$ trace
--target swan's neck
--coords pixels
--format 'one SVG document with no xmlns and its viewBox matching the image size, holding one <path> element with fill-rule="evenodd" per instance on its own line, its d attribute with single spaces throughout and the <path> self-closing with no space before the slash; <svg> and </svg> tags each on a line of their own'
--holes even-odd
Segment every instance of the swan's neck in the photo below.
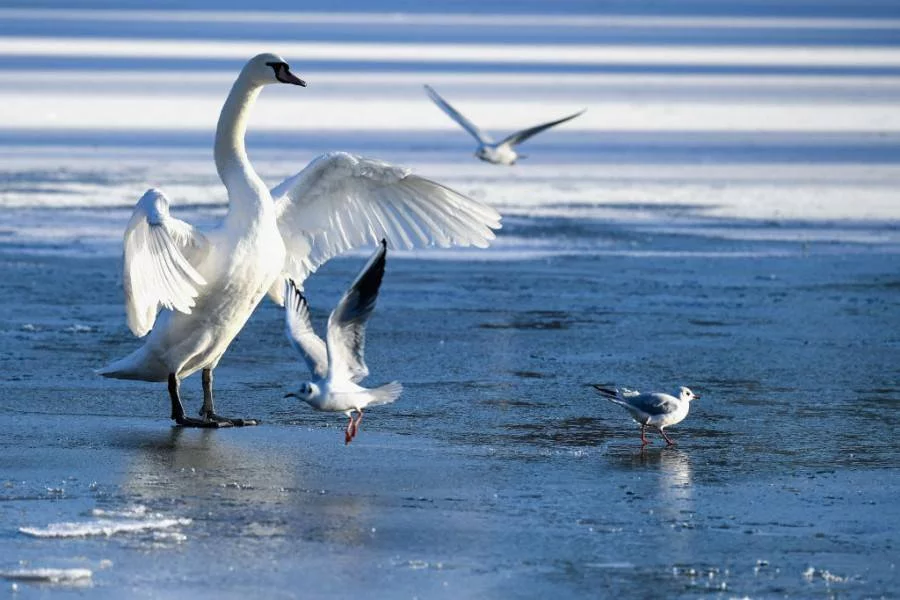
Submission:
<svg viewBox="0 0 900 600">
<path fill-rule="evenodd" d="M 219 176 L 229 193 L 229 217 L 251 218 L 267 208 L 272 203 L 267 189 L 252 167 L 247 156 L 244 138 L 250 110 L 261 90 L 261 86 L 253 83 L 242 72 L 234 84 L 221 111 L 217 127 L 214 150 L 215 163 Z"/>
</svg>

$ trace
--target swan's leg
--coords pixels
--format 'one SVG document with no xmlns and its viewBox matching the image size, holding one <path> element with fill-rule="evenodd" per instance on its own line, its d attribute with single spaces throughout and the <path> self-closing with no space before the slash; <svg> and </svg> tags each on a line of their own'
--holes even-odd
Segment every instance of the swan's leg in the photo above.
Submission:
<svg viewBox="0 0 900 600">
<path fill-rule="evenodd" d="M 202 383 L 204 400 L 200 412 L 200 416 L 207 422 L 219 423 L 222 426 L 244 426 L 257 425 L 258 421 L 254 419 L 226 418 L 216 414 L 212 389 L 213 381 L 212 369 L 206 368 L 202 370 Z"/>
<path fill-rule="evenodd" d="M 180 382 L 175 373 L 170 373 L 168 377 L 168 389 L 171 401 L 171 417 L 179 426 L 188 427 L 217 428 L 225 425 L 212 421 L 191 418 L 185 416 L 183 405 L 180 399 L 179 391 L 180 387 Z"/>
</svg>

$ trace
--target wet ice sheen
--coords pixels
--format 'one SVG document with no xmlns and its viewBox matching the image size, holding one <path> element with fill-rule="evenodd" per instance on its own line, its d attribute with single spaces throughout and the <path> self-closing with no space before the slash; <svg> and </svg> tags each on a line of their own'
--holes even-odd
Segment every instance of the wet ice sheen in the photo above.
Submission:
<svg viewBox="0 0 900 600">
<path fill-rule="evenodd" d="M 367 418 L 365 439 L 343 449 L 331 420 L 282 401 L 286 383 L 303 376 L 283 340 L 282 313 L 265 300 L 217 369 L 218 404 L 265 422 L 253 431 L 184 431 L 170 428 L 166 394 L 145 383 L 99 381 L 91 371 L 135 344 L 123 326 L 119 280 L 122 231 L 137 197 L 164 171 L 175 215 L 203 227 L 222 215 L 225 199 L 209 160 L 210 128 L 234 69 L 226 59 L 25 57 L 4 55 L 0 43 L 0 95 L 28 118 L 0 129 L 0 489 L 0 571 L 90 570 L 91 598 L 134 596 L 178 598 L 352 596 L 398 598 L 637 597 L 890 597 L 900 584 L 893 560 L 900 523 L 897 502 L 898 302 L 898 78 L 878 65 L 853 65 L 816 72 L 775 64 L 681 71 L 643 64 L 618 72 L 559 72 L 566 64 L 496 65 L 487 55 L 470 64 L 345 63 L 287 57 L 311 81 L 307 97 L 278 97 L 248 147 L 263 177 L 292 171 L 326 149 L 346 147 L 399 163 L 501 208 L 506 220 L 496 244 L 486 251 L 395 253 L 388 268 L 366 358 L 374 372 L 409 386 L 401 402 Z M 362 27 L 331 16 L 303 33 L 341 42 L 363 35 L 414 46 L 431 35 L 454 44 L 544 40 L 558 57 L 566 44 L 707 43 L 713 51 L 726 39 L 765 46 L 803 41 L 815 61 L 862 44 L 900 44 L 886 3 L 876 16 L 850 1 L 808 8 L 802 32 L 764 14 L 762 22 L 688 15 L 698 28 L 664 15 L 641 15 L 618 27 L 545 24 L 539 15 L 514 28 L 502 18 L 405 25 L 395 14 Z M 511 170 L 478 164 L 467 152 L 468 141 L 421 96 L 426 81 L 464 102 L 487 128 L 515 127 L 548 113 L 589 106 L 584 118 L 534 141 L 533 157 Z M 679 447 L 638 449 L 635 426 L 586 387 L 593 380 L 644 387 L 685 383 L 704 397 L 674 430 Z M 0 34 L 109 36 L 108 24 L 80 10 L 77 20 L 20 16 L 0 20 Z M 310 296 L 332 306 L 368 251 L 336 260 L 309 279 Z M 114 26 L 140 48 L 177 49 L 179 41 L 145 43 L 176 25 L 164 19 L 150 23 L 120 11 Z M 236 17 L 210 24 L 196 13 L 216 47 L 247 23 Z M 251 31 L 275 39 L 297 37 L 297 25 L 268 19 Z M 153 128 L 109 131 L 107 109 L 130 106 L 114 116 Z M 167 85 L 179 89 L 165 115 L 133 108 L 154 106 Z M 191 377 L 183 386 L 189 411 L 200 405 L 199 382 Z M 715 9 L 760 11 L 760 4 L 737 1 Z M 483 13 L 497 7 L 465 0 L 460 6 Z M 637 2 L 634 11 L 682 10 Z M 397 110 L 423 130 L 398 126 Z M 380 0 L 374 9 L 391 12 L 398 3 Z M 723 130 L 738 120 L 755 131 Z"/>
</svg>

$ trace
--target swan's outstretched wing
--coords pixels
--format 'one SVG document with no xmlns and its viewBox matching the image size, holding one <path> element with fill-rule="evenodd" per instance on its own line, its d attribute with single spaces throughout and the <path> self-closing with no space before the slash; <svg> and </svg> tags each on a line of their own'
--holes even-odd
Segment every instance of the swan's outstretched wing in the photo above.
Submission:
<svg viewBox="0 0 900 600">
<path fill-rule="evenodd" d="M 137 337 L 145 336 L 152 328 L 160 307 L 190 313 L 199 292 L 197 288 L 207 283 L 192 263 L 201 260 L 208 246 L 206 238 L 190 224 L 169 216 L 169 199 L 161 192 L 151 188 L 140 199 L 127 226 L 124 238 L 124 286 L 128 326 Z"/>
<path fill-rule="evenodd" d="M 583 109 L 582 111 L 557 120 L 532 127 L 512 134 L 500 142 L 503 144 L 507 143 L 512 146 L 519 144 L 533 136 L 547 129 L 573 119 L 584 113 L 586 109 Z"/>
<path fill-rule="evenodd" d="M 441 97 L 434 89 L 427 85 L 423 85 L 426 91 L 433 102 L 439 106 L 442 110 L 482 144 L 489 144 L 494 141 L 489 135 L 485 134 Z"/>
<path fill-rule="evenodd" d="M 369 372 L 364 360 L 365 332 L 366 324 L 374 309 L 385 269 L 386 261 L 386 241 L 382 240 L 375 252 L 332 312 L 328 320 L 327 343 L 329 362 L 332 378 L 347 378 L 357 383 L 367 376 Z"/>
<path fill-rule="evenodd" d="M 320 378 L 326 377 L 328 373 L 328 357 L 325 343 L 314 331 L 311 324 L 308 306 L 306 299 L 291 279 L 285 282 L 285 326 L 286 334 L 293 347 L 301 354 L 311 373 Z"/>
<path fill-rule="evenodd" d="M 500 215 L 492 208 L 441 185 L 384 162 L 337 152 L 320 156 L 298 174 L 286 180 L 272 190 L 279 228 L 288 252 L 284 272 L 299 285 L 326 260 L 347 250 L 374 243 L 386 238 L 391 247 L 407 249 L 434 245 L 447 248 L 452 245 L 486 247 L 495 236 L 492 230 L 500 228 Z M 280 281 L 269 291 L 274 301 L 282 304 L 283 285 Z"/>
</svg>

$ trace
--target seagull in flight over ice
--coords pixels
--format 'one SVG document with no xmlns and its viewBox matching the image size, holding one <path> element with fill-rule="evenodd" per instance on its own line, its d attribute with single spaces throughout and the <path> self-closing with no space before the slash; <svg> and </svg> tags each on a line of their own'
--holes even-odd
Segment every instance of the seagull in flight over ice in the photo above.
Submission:
<svg viewBox="0 0 900 600">
<path fill-rule="evenodd" d="M 313 376 L 312 381 L 304 382 L 297 392 L 288 393 L 284 397 L 296 397 L 317 410 L 332 412 L 343 412 L 349 419 L 345 432 L 345 444 L 349 444 L 356 436 L 365 408 L 394 402 L 402 391 L 402 385 L 395 381 L 376 388 L 365 388 L 358 384 L 370 373 L 364 359 L 365 333 L 366 324 L 374 309 L 386 266 L 386 241 L 382 240 L 379 246 L 329 316 L 325 341 L 315 333 L 311 324 L 307 299 L 291 280 L 286 283 L 285 326 L 287 336 L 292 345 L 299 351 Z"/>
<path fill-rule="evenodd" d="M 500 216 L 494 209 L 396 165 L 343 152 L 327 153 L 313 160 L 303 170 L 269 190 L 248 159 L 245 136 L 251 109 L 264 87 L 279 84 L 307 87 L 281 56 L 265 52 L 250 59 L 237 76 L 220 113 L 214 143 L 214 164 L 228 194 L 228 212 L 216 226 L 204 231 L 170 214 L 170 200 L 160 190 L 150 189 L 139 200 L 125 230 L 123 283 L 128 326 L 134 335 L 145 340 L 134 352 L 96 371 L 105 377 L 168 383 L 172 419 L 182 427 L 225 427 L 257 424 L 255 419 L 234 419 L 218 415 L 213 398 L 213 371 L 265 294 L 282 306 L 286 279 L 300 284 L 327 260 L 346 251 L 385 239 L 396 248 L 467 246 L 487 247 L 500 225 Z M 198 371 L 202 372 L 203 400 L 199 419 L 187 416 L 180 395 L 180 381 Z M 295 119 L 295 112 L 283 115 L 284 121 Z"/>
<path fill-rule="evenodd" d="M 666 441 L 668 446 L 676 444 L 663 430 L 667 427 L 676 424 L 687 418 L 691 401 L 701 398 L 686 387 L 681 386 L 677 396 L 657 392 L 653 393 L 643 393 L 625 388 L 610 388 L 596 384 L 591 385 L 604 397 L 626 409 L 631 415 L 633 419 L 641 425 L 641 433 L 642 447 L 650 443 L 645 436 L 645 430 L 647 426 L 656 428 Z"/>
<path fill-rule="evenodd" d="M 471 135 L 476 139 L 479 144 L 475 152 L 476 157 L 486 162 L 510 166 L 515 164 L 517 160 L 527 156 L 516 153 L 514 147 L 535 135 L 545 130 L 573 119 L 584 113 L 586 109 L 563 118 L 518 131 L 508 136 L 499 142 L 495 142 L 491 137 L 483 132 L 439 95 L 431 86 L 425 85 L 425 89 L 432 101 Z"/>
</svg>

